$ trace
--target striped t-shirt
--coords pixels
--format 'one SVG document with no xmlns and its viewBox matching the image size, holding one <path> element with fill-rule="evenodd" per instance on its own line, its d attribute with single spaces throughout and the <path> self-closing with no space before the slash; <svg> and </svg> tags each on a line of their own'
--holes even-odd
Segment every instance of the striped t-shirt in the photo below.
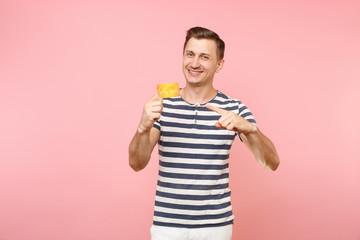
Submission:
<svg viewBox="0 0 360 240">
<path fill-rule="evenodd" d="M 235 132 L 217 128 L 215 124 L 220 117 L 219 114 L 206 108 L 204 104 L 189 104 L 180 97 L 163 99 L 163 108 L 160 119 L 154 123 L 154 127 L 160 130 L 159 151 L 159 171 L 154 210 L 153 224 L 161 226 L 194 228 L 220 226 L 232 224 L 234 218 L 230 198 L 231 192 L 229 186 L 229 152 L 236 135 Z M 252 123 L 256 124 L 254 117 L 249 110 L 241 101 L 233 99 L 218 91 L 216 97 L 212 100 L 208 104 L 236 113 Z"/>
</svg>

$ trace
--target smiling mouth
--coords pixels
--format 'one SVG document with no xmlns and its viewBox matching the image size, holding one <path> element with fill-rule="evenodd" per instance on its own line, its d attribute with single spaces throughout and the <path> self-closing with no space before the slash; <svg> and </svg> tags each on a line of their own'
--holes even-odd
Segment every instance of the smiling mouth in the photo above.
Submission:
<svg viewBox="0 0 360 240">
<path fill-rule="evenodd" d="M 203 74 L 203 70 L 199 70 L 187 69 L 190 74 L 190 75 L 195 76 L 197 76 L 201 74 L 202 72 Z"/>
</svg>

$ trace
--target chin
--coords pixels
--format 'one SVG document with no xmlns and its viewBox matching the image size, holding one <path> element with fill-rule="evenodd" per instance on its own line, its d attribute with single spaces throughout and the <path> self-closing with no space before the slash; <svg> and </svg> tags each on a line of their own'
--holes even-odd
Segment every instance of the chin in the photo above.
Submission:
<svg viewBox="0 0 360 240">
<path fill-rule="evenodd" d="M 192 83 L 199 83 L 203 82 L 203 78 L 199 77 L 195 77 L 190 75 L 185 75 L 185 77 L 187 81 L 187 82 Z"/>
<path fill-rule="evenodd" d="M 200 86 L 204 85 L 204 82 L 200 81 L 187 81 L 188 84 L 194 86 Z"/>
<path fill-rule="evenodd" d="M 193 83 L 194 84 L 203 82 L 200 80 L 202 79 L 198 79 L 191 76 L 186 76 L 186 81 L 189 83 Z"/>
</svg>

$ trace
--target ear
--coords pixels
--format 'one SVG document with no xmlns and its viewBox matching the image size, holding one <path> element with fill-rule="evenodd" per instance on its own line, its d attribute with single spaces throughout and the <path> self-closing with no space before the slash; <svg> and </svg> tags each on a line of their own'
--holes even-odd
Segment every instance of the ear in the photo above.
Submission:
<svg viewBox="0 0 360 240">
<path fill-rule="evenodd" d="M 223 67 L 225 61 L 224 60 L 223 58 L 222 60 L 218 61 L 216 71 L 216 73 L 220 72 L 220 71 Z"/>
</svg>

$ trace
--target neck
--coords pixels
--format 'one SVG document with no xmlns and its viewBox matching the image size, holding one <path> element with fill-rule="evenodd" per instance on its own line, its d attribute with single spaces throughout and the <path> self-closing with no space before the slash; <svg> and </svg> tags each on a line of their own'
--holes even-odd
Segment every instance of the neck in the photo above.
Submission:
<svg viewBox="0 0 360 240">
<path fill-rule="evenodd" d="M 213 99 L 214 99 L 217 94 L 217 90 L 213 88 L 213 86 L 206 87 L 204 86 L 197 86 L 199 87 L 194 86 L 190 86 L 187 84 L 180 92 L 182 98 L 187 102 L 193 104 L 197 103 L 202 104 L 206 103 Z"/>
</svg>

